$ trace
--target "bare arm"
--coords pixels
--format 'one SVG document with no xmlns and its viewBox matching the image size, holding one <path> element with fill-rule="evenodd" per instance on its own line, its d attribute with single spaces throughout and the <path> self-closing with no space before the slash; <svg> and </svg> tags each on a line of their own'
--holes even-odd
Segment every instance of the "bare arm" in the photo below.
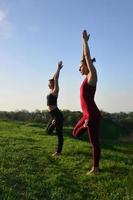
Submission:
<svg viewBox="0 0 133 200">
<path fill-rule="evenodd" d="M 52 93 L 55 95 L 58 95 L 59 87 L 58 83 L 60 72 L 61 68 L 62 70 L 63 64 L 61 60 L 60 62 L 59 62 L 57 67 L 58 67 L 56 72 L 53 77 L 54 81 L 54 88 Z"/>
<path fill-rule="evenodd" d="M 82 50 L 81 61 L 84 61 L 85 59 L 84 52 L 84 48 L 82 43 Z"/>
<path fill-rule="evenodd" d="M 81 61 L 84 61 L 85 59 L 84 48 L 84 44 L 82 42 L 82 52 Z M 87 39 L 88 42 L 90 35 L 91 34 L 89 34 L 86 39 Z"/>
<path fill-rule="evenodd" d="M 89 72 L 88 81 L 89 81 L 93 84 L 91 85 L 95 85 L 97 81 L 97 76 L 95 66 L 94 68 L 93 63 L 91 57 L 89 48 L 88 44 L 87 40 L 88 42 L 88 36 L 86 31 L 83 31 L 83 52 L 87 66 L 90 73 Z"/>
</svg>

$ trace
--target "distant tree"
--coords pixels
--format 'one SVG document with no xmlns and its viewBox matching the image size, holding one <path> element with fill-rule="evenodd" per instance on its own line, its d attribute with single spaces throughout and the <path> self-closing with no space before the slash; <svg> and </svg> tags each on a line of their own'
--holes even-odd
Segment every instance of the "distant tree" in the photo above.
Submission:
<svg viewBox="0 0 133 200">
<path fill-rule="evenodd" d="M 3 120 L 15 120 L 27 122 L 34 122 L 46 124 L 48 123 L 50 116 L 47 110 L 41 110 L 43 111 L 37 110 L 33 111 L 35 112 L 30 112 L 26 110 L 18 110 L 16 111 L 9 111 L 11 112 L 4 111 L 0 111 L 0 119 Z M 133 112 L 125 113 L 126 112 L 113 113 L 109 113 L 101 110 L 101 114 L 103 118 L 104 119 L 111 120 L 121 126 L 131 131 L 133 130 Z M 83 114 L 79 111 L 62 110 L 64 111 L 62 111 L 64 118 L 64 125 L 67 126 L 74 126 L 80 118 L 82 115 Z"/>
</svg>

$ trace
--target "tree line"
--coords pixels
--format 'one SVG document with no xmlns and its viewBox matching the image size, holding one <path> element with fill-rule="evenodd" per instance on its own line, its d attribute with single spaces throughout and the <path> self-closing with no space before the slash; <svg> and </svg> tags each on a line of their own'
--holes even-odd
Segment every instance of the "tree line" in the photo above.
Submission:
<svg viewBox="0 0 133 200">
<path fill-rule="evenodd" d="M 41 110 L 43 111 L 37 110 L 33 111 L 35 112 L 30 112 L 26 110 L 21 110 L 17 111 L 0 111 L 0 119 L 3 120 L 11 120 L 27 122 L 33 122 L 47 124 L 50 118 L 50 116 L 47 110 Z M 129 112 L 127 113 L 123 112 L 115 113 L 111 113 L 103 111 L 101 111 L 102 118 L 106 120 L 110 120 L 129 130 L 133 131 L 133 112 Z M 62 110 L 62 112 L 64 116 L 64 125 L 67 126 L 74 126 L 74 125 L 79 119 L 82 115 L 83 114 L 79 111 Z"/>
</svg>

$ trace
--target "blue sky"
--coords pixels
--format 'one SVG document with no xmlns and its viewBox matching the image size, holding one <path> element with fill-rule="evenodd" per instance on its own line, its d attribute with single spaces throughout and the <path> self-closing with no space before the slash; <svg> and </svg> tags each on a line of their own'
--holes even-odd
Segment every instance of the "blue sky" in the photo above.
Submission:
<svg viewBox="0 0 133 200">
<path fill-rule="evenodd" d="M 59 60 L 63 60 L 64 67 L 61 72 L 60 81 L 60 90 L 58 104 L 60 109 L 80 110 L 79 93 L 79 88 L 83 78 L 78 71 L 81 54 L 81 34 L 83 29 L 87 29 L 90 34 L 90 39 L 89 44 L 92 57 L 95 56 L 97 61 L 95 65 L 97 69 L 98 79 L 97 90 L 95 100 L 100 110 L 103 110 L 108 112 L 133 111 L 133 60 L 132 56 L 133 52 L 133 0 L 124 1 L 118 0 L 42 0 L 0 0 L 0 110 L 18 110 L 25 109 L 32 111 L 36 109 L 46 110 L 46 97 L 48 90 L 47 84 L 48 80 L 54 73 L 56 69 L 56 65 Z"/>
</svg>

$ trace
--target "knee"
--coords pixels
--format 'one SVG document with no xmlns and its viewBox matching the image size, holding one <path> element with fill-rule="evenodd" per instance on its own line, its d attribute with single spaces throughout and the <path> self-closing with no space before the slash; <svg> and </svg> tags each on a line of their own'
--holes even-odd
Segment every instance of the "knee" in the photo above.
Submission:
<svg viewBox="0 0 133 200">
<path fill-rule="evenodd" d="M 47 133 L 47 134 L 51 135 L 53 131 L 52 127 L 47 127 L 46 131 Z"/>
<path fill-rule="evenodd" d="M 77 125 L 73 128 L 72 135 L 72 136 L 76 137 L 77 135 L 77 134 L 79 127 Z"/>
<path fill-rule="evenodd" d="M 77 134 L 75 133 L 77 132 L 75 128 L 74 128 L 72 132 L 72 136 L 75 137 L 76 137 Z"/>
<path fill-rule="evenodd" d="M 77 137 L 82 134 L 82 129 L 76 129 L 75 131 L 74 129 L 72 133 L 73 137 Z"/>
</svg>

